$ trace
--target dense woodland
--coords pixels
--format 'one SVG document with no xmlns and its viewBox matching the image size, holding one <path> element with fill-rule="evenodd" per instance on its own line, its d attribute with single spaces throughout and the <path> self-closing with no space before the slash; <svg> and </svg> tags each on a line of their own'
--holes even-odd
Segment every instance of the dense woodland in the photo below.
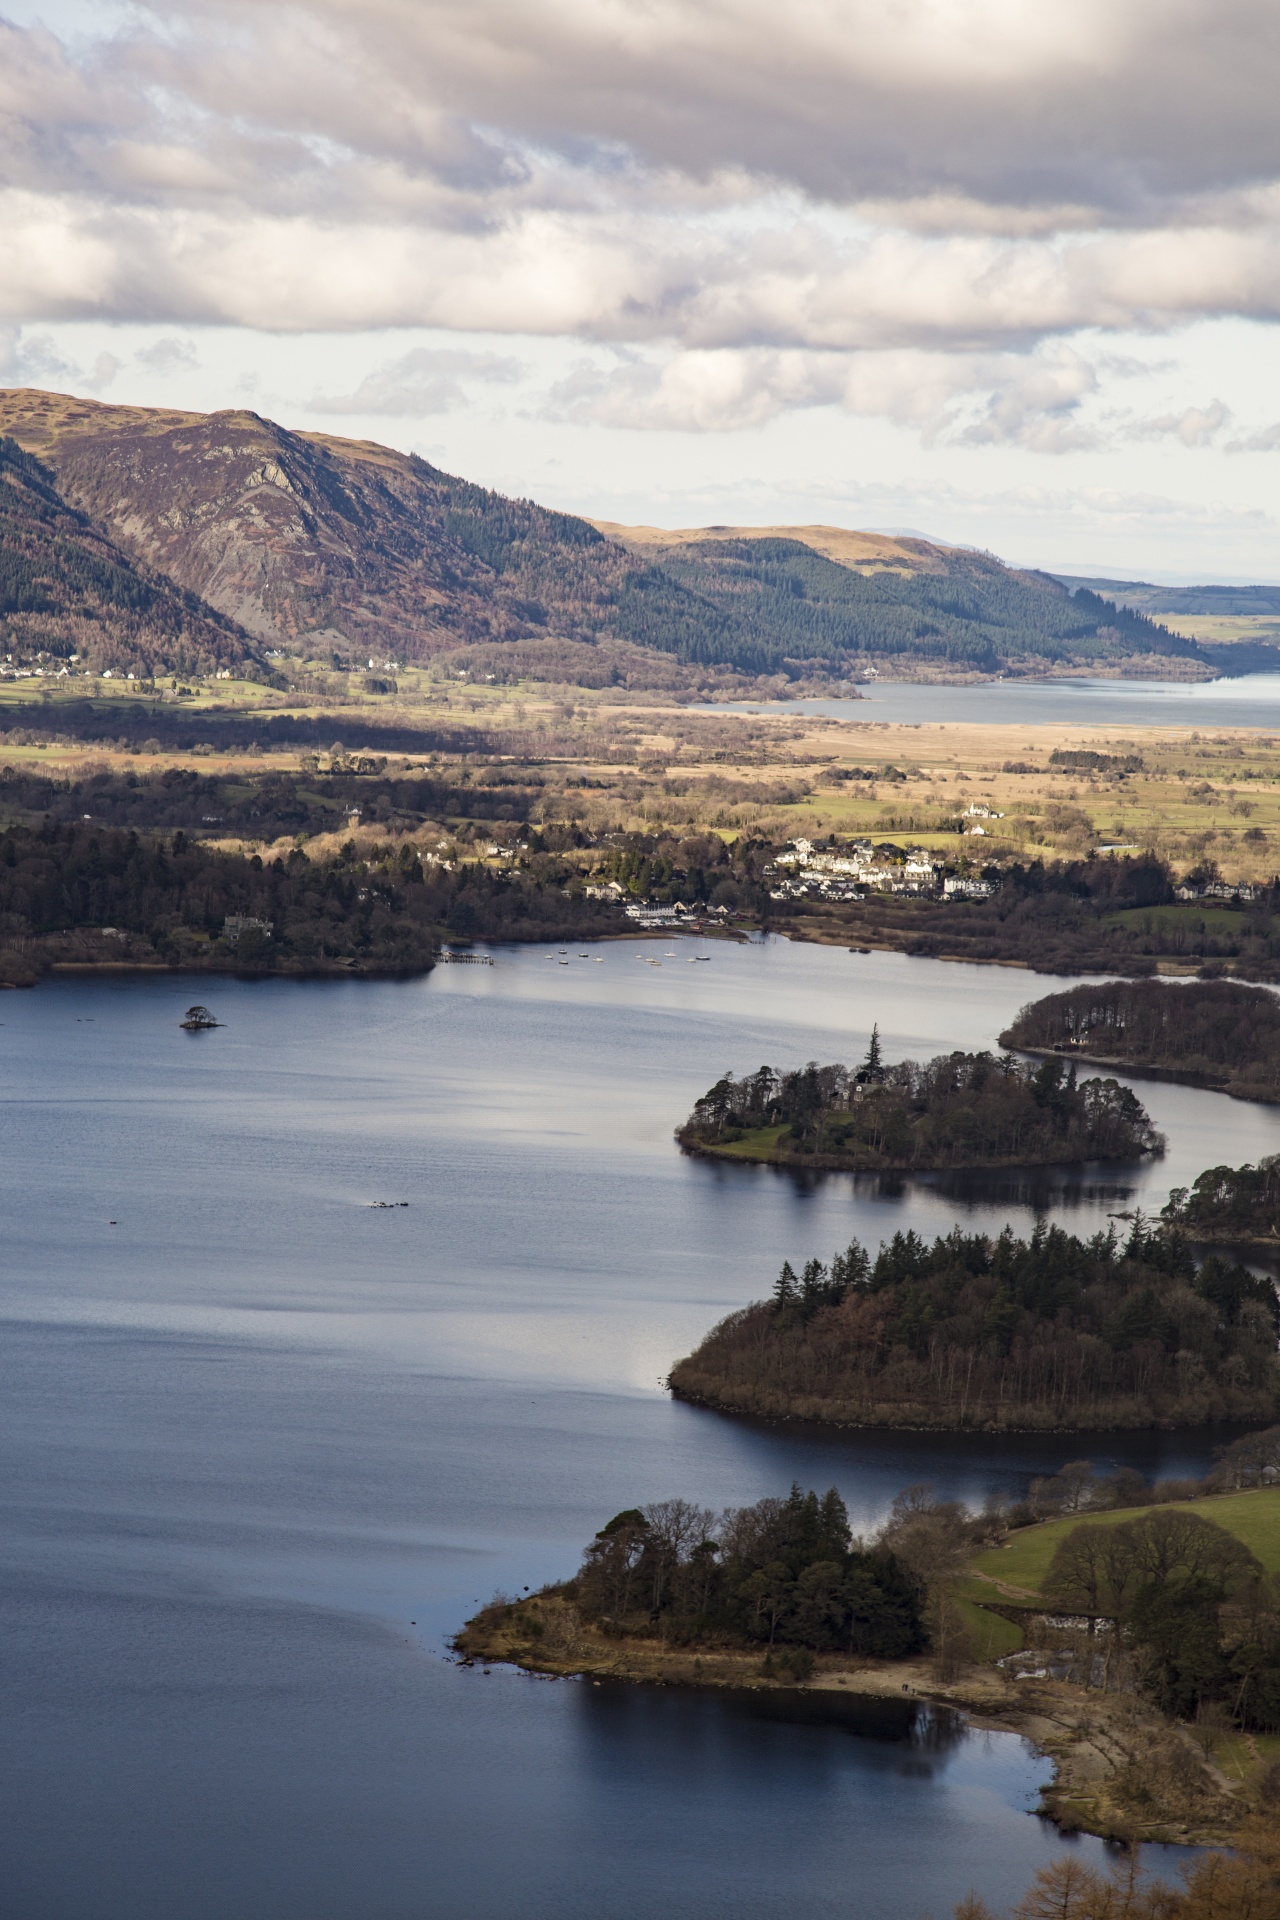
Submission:
<svg viewBox="0 0 1280 1920">
<path fill-rule="evenodd" d="M 1074 1613 L 1105 1617 L 1120 1624 L 1122 1647 L 1134 1662 L 1139 1681 L 1165 1714 L 1186 1719 L 1212 1705 L 1238 1726 L 1268 1732 L 1280 1731 L 1280 1584 L 1231 1532 L 1195 1512 L 1165 1507 L 1120 1524 L 1082 1523 L 1059 1542 L 1043 1588 L 1051 1601 Z"/>
<path fill-rule="evenodd" d="M 1280 1100 L 1280 1000 L 1268 990 L 1223 980 L 1172 984 L 1153 981 L 1088 983 L 1026 1005 L 1000 1039 L 1001 1046 L 1101 1059 L 1110 1063 L 1156 1069 L 1175 1079 L 1222 1088 L 1243 1098 Z"/>
<path fill-rule="evenodd" d="M 878 1034 L 873 1033 L 866 1061 L 858 1069 L 814 1064 L 782 1074 L 767 1066 L 739 1080 L 727 1074 L 701 1097 L 676 1137 L 687 1150 L 758 1160 L 867 1171 L 1054 1164 L 1082 1160 L 1132 1161 L 1163 1150 L 1163 1142 L 1135 1094 L 1112 1079 L 1078 1080 L 1074 1066 L 1052 1059 L 1037 1067 L 987 1054 L 952 1053 L 923 1064 L 909 1061 L 887 1066 L 881 1061 Z"/>
<path fill-rule="evenodd" d="M 1194 1238 L 1223 1243 L 1232 1241 L 1274 1243 L 1280 1240 L 1280 1156 L 1269 1156 L 1254 1165 L 1212 1167 L 1199 1175 L 1191 1188 L 1174 1189 L 1163 1212 L 1169 1223 Z"/>
<path fill-rule="evenodd" d="M 29 984 L 52 962 L 164 965 L 197 970 L 305 973 L 351 967 L 380 972 L 425 971 L 442 939 L 579 939 L 625 926 L 617 908 L 520 875 L 507 876 L 465 864 L 451 871 L 424 863 L 410 842 L 361 855 L 352 842 L 336 859 L 313 862 L 300 847 L 275 860 L 216 852 L 189 842 L 181 832 L 164 841 L 129 833 L 49 824 L 39 829 L 13 828 L 0 834 L 0 984 Z M 270 923 L 226 937 L 223 924 L 229 915 Z"/>
<path fill-rule="evenodd" d="M 853 1543 L 843 1502 L 834 1487 L 821 1497 L 793 1486 L 787 1499 L 771 1498 L 717 1515 L 678 1498 L 617 1514 L 588 1545 L 578 1577 L 561 1591 L 589 1622 L 617 1635 L 659 1633 L 678 1644 L 758 1645 L 890 1658 L 909 1656 L 925 1646 L 924 1585 L 888 1545 Z"/>
<path fill-rule="evenodd" d="M 1138 1221 L 1123 1244 L 1112 1230 L 1086 1241 L 1042 1222 L 1027 1241 L 1006 1230 L 995 1240 L 957 1230 L 928 1246 L 913 1233 L 897 1233 L 873 1261 L 856 1242 L 828 1266 L 812 1260 L 799 1276 L 785 1265 L 772 1298 L 729 1315 L 669 1376 L 677 1395 L 727 1410 L 871 1426 L 1037 1430 L 1193 1425 L 1218 1420 L 1273 1421 L 1280 1407 L 1279 1309 L 1272 1284 L 1216 1256 L 1198 1266 L 1180 1232 Z"/>
</svg>

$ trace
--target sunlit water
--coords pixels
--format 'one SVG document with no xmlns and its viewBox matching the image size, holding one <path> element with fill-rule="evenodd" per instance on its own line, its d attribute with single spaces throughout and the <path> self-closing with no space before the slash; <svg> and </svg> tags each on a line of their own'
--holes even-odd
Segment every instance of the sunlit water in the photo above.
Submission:
<svg viewBox="0 0 1280 1920">
<path fill-rule="evenodd" d="M 965 723 L 984 725 L 1069 725 L 1092 726 L 1280 729 L 1280 674 L 1256 674 L 1199 683 L 1084 678 L 1056 680 L 1011 680 L 956 686 L 871 681 L 863 690 L 866 698 L 744 704 L 730 710 L 817 715 L 860 721 L 900 724 Z"/>
<path fill-rule="evenodd" d="M 716 1507 L 803 1484 L 839 1485 L 861 1527 L 914 1479 L 972 1501 L 1083 1452 L 1174 1472 L 1202 1466 L 1217 1435 L 968 1439 L 774 1429 L 672 1404 L 660 1378 L 719 1316 L 769 1288 L 779 1263 L 909 1226 L 1029 1224 L 1034 1200 L 1089 1232 L 1113 1213 L 1154 1207 L 1206 1165 L 1280 1150 L 1280 1112 L 1151 1082 L 1138 1089 L 1171 1143 L 1163 1163 L 1031 1182 L 903 1186 L 709 1165 L 679 1155 L 670 1131 L 723 1070 L 860 1056 L 876 1019 L 890 1057 L 989 1044 L 1038 983 L 1019 973 L 767 942 L 745 947 L 679 941 L 512 953 L 412 983 L 217 983 L 205 989 L 224 1028 L 196 1037 L 177 1029 L 191 984 L 169 978 L 64 980 L 0 999 L 3 1082 L 3 1726 L 0 1787 L 8 1909 L 30 1920 L 366 1920 L 650 1916 L 941 1916 L 970 1885 L 1003 1902 L 1065 1844 L 1027 1812 L 1048 1769 L 1020 1742 L 889 1709 L 780 1711 L 773 1700 L 620 1690 L 457 1668 L 444 1658 L 446 1635 L 484 1598 L 571 1572 L 583 1541 L 618 1508 L 679 1492 Z"/>
</svg>

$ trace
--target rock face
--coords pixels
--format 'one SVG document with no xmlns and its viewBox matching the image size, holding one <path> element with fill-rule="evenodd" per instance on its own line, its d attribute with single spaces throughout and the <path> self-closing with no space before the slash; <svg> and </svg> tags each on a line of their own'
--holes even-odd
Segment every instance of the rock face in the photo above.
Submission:
<svg viewBox="0 0 1280 1920">
<path fill-rule="evenodd" d="M 258 652 L 248 633 L 195 596 L 133 559 L 62 497 L 48 468 L 8 437 L 0 441 L 0 652 L 29 656 L 44 653 L 54 663 L 78 656 L 78 665 L 100 672 L 147 674 L 159 670 L 198 674 L 256 666 Z"/>
<path fill-rule="evenodd" d="M 52 468 L 64 497 L 104 528 L 126 553 L 201 597 L 266 643 L 333 644 L 347 653 L 418 658 L 470 641 L 523 639 L 552 629 L 558 636 L 589 639 L 610 626 L 621 587 L 650 571 L 581 520 L 501 497 L 442 473 L 421 460 L 371 443 L 293 433 L 247 410 L 192 414 L 112 406 L 30 390 L 0 392 L 0 428 Z"/>
</svg>

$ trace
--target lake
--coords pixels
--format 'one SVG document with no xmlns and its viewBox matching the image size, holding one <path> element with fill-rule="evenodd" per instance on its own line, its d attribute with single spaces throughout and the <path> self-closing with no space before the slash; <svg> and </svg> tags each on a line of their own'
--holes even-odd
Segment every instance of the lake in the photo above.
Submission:
<svg viewBox="0 0 1280 1920">
<path fill-rule="evenodd" d="M 900 724 L 1055 725 L 1091 726 L 1280 729 L 1280 674 L 1258 674 L 1199 683 L 1079 678 L 1052 680 L 1008 680 L 960 686 L 912 684 L 881 680 L 866 684 L 863 699 L 823 699 L 770 703 L 743 703 L 726 710 L 745 712 L 807 713 L 857 721 Z"/>
<path fill-rule="evenodd" d="M 517 1907 L 532 1920 L 858 1915 L 939 1920 L 971 1885 L 999 1905 L 1067 1844 L 1027 1812 L 1049 1767 L 1013 1735 L 981 1734 L 902 1702 L 859 1706 L 597 1687 L 453 1665 L 446 1636 L 491 1593 L 568 1575 L 588 1537 L 618 1508 L 678 1493 L 718 1507 L 803 1484 L 840 1486 L 857 1527 L 875 1524 L 901 1486 L 921 1479 L 970 1502 L 1083 1454 L 1167 1473 L 1201 1468 L 1219 1435 L 948 1437 L 771 1429 L 671 1403 L 660 1380 L 717 1318 L 768 1289 L 780 1264 L 908 1227 L 1028 1225 L 1039 1203 L 1083 1231 L 1164 1197 L 1208 1164 L 1280 1151 L 1280 1111 L 1152 1082 L 1138 1090 L 1170 1141 L 1167 1159 L 1141 1169 L 901 1187 L 686 1160 L 670 1137 L 696 1096 L 725 1069 L 861 1056 L 875 1019 L 889 1058 L 988 1044 L 1040 982 L 1020 973 L 769 941 L 643 943 L 498 953 L 495 967 L 441 967 L 423 982 L 205 982 L 220 1031 L 181 1033 L 190 979 L 78 976 L 0 997 L 4 1335 L 0 1799 L 9 1910 L 27 1920 L 486 1920 Z"/>
</svg>

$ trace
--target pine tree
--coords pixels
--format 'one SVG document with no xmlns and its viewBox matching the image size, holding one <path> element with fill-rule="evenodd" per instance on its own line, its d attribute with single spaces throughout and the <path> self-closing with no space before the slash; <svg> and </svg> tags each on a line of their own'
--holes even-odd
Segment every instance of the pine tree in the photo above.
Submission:
<svg viewBox="0 0 1280 1920">
<path fill-rule="evenodd" d="M 799 1290 L 796 1276 L 788 1260 L 784 1262 L 773 1291 L 773 1300 L 775 1311 L 780 1313 L 795 1307 L 799 1296 Z"/>
<path fill-rule="evenodd" d="M 877 1023 L 873 1027 L 866 1056 L 857 1074 L 858 1082 L 875 1084 L 881 1082 L 885 1076 Z"/>
</svg>

